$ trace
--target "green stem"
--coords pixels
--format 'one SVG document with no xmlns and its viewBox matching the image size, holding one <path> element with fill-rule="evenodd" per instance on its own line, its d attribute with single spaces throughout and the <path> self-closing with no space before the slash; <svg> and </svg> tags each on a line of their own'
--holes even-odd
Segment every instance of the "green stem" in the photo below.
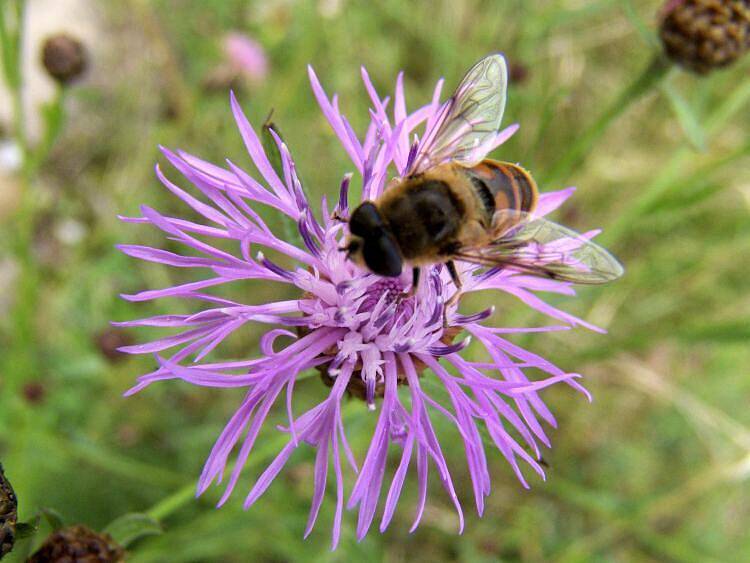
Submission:
<svg viewBox="0 0 750 563">
<path fill-rule="evenodd" d="M 17 25 L 12 29 L 8 22 L 5 8 L 0 5 L 0 46 L 2 49 L 2 56 L 1 60 L 3 65 L 2 70 L 6 81 L 10 89 L 13 90 L 19 82 L 18 77 L 18 51 L 19 43 L 17 31 Z"/>
<path fill-rule="evenodd" d="M 656 54 L 648 66 L 634 81 L 624 88 L 608 107 L 604 111 L 575 141 L 551 169 L 544 180 L 545 185 L 556 185 L 564 181 L 572 171 L 585 157 L 599 138 L 604 134 L 611 124 L 631 105 L 654 87 L 665 77 L 672 66 L 661 54 Z"/>
<path fill-rule="evenodd" d="M 14 328 L 13 335 L 14 341 L 8 358 L 9 364 L 7 370 L 10 391 L 16 389 L 21 382 L 39 372 L 39 358 L 35 351 L 38 347 L 35 321 L 42 279 L 34 255 L 33 243 L 38 209 L 38 191 L 33 188 L 39 170 L 61 130 L 65 89 L 59 88 L 53 101 L 44 108 L 45 129 L 43 138 L 34 151 L 29 144 L 26 128 L 26 116 L 23 101 L 22 43 L 24 34 L 25 0 L 18 0 L 15 4 L 15 25 L 12 31 L 8 24 L 7 13 L 0 8 L 0 43 L 3 48 L 3 69 L 12 97 L 14 134 L 22 155 L 21 200 L 15 220 L 15 235 L 11 244 L 20 272 L 16 300 L 11 314 Z"/>
<path fill-rule="evenodd" d="M 12 348 L 14 359 L 11 363 L 12 369 L 19 377 L 10 380 L 32 376 L 37 363 L 36 356 L 32 351 L 36 344 L 35 339 L 34 319 L 38 301 L 38 292 L 40 277 L 33 253 L 33 238 L 36 209 L 35 195 L 30 188 L 30 184 L 25 178 L 22 184 L 22 199 L 16 222 L 16 233 L 14 247 L 14 253 L 20 267 L 20 273 L 15 303 L 12 312 L 12 317 L 14 321 L 14 344 Z"/>
<path fill-rule="evenodd" d="M 53 99 L 41 108 L 44 125 L 44 135 L 35 148 L 29 155 L 27 174 L 33 179 L 46 160 L 60 135 L 62 131 L 64 122 L 64 106 L 67 89 L 63 86 L 58 85 Z"/>
<path fill-rule="evenodd" d="M 21 474 L 25 474 L 29 465 L 27 451 L 30 442 L 27 438 L 31 427 L 31 414 L 20 399 L 19 388 L 25 378 L 37 373 L 37 355 L 33 352 L 35 343 L 34 318 L 39 277 L 32 253 L 34 201 L 31 191 L 32 175 L 22 93 L 23 81 L 22 58 L 23 28 L 26 4 L 25 0 L 18 0 L 14 2 L 0 3 L 0 48 L 2 52 L 2 74 L 11 96 L 13 116 L 13 133 L 21 153 L 22 163 L 20 208 L 14 222 L 14 235 L 9 244 L 20 270 L 13 308 L 10 312 L 12 330 L 11 345 L 7 353 L 2 356 L 2 368 L 7 380 L 7 392 L 2 394 L 8 397 L 6 421 L 12 421 L 13 432 L 18 436 L 21 447 L 20 462 L 16 465 Z"/>
<path fill-rule="evenodd" d="M 10 26 L 4 10 L 0 7 L 0 45 L 2 52 L 3 73 L 12 97 L 14 133 L 22 153 L 24 165 L 27 161 L 28 153 L 28 144 L 25 126 L 25 114 L 22 99 L 22 55 L 23 33 L 23 22 L 25 15 L 25 0 L 17 0 L 15 4 L 14 27 Z"/>
<path fill-rule="evenodd" d="M 16 233 L 13 244 L 13 249 L 20 268 L 19 284 L 12 316 L 14 320 L 14 344 L 11 349 L 10 368 L 8 373 L 11 387 L 22 378 L 27 377 L 35 371 L 36 357 L 32 350 L 34 343 L 34 332 L 33 319 L 36 306 L 39 278 L 37 268 L 33 258 L 33 232 L 36 203 L 32 189 L 33 171 L 25 125 L 25 113 L 22 96 L 23 79 L 21 54 L 25 0 L 19 0 L 16 4 L 15 29 L 11 32 L 5 13 L 0 9 L 0 26 L 4 51 L 4 71 L 12 97 L 13 109 L 14 135 L 22 153 L 22 198 L 19 211 L 16 218 Z"/>
<path fill-rule="evenodd" d="M 185 485 L 167 497 L 158 502 L 145 512 L 148 516 L 158 521 L 162 521 L 185 505 L 196 496 L 196 487 L 194 483 L 190 483 Z"/>
</svg>

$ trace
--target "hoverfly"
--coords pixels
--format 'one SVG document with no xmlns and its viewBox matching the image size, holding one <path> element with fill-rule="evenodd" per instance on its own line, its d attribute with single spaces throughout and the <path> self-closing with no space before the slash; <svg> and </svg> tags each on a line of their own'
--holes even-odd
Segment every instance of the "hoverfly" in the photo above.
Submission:
<svg viewBox="0 0 750 563">
<path fill-rule="evenodd" d="M 597 284 L 614 280 L 622 275 L 624 269 L 610 253 L 581 234 L 545 219 L 533 217 L 538 198 L 537 186 L 531 175 L 519 165 L 485 158 L 497 138 L 505 106 L 508 79 L 506 61 L 501 54 L 493 54 L 481 60 L 469 70 L 454 93 L 438 110 L 438 116 L 425 132 L 417 150 L 413 149 L 403 177 L 392 180 L 382 195 L 373 201 L 365 201 L 354 210 L 349 219 L 349 236 L 343 249 L 350 259 L 380 276 L 399 277 L 405 262 L 413 268 L 412 295 L 417 289 L 421 267 L 441 263 L 445 264 L 457 289 L 447 305 L 455 303 L 461 294 L 462 284 L 454 262 L 460 260 L 484 266 L 515 270 L 535 276 L 586 284 Z"/>
</svg>

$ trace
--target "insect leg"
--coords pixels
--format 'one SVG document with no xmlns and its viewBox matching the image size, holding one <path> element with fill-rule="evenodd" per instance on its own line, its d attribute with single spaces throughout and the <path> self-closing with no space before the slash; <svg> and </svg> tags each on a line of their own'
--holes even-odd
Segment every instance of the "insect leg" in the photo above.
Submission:
<svg viewBox="0 0 750 563">
<path fill-rule="evenodd" d="M 419 267 L 412 267 L 412 284 L 409 290 L 402 293 L 401 296 L 403 299 L 414 297 L 418 289 L 419 285 L 420 276 L 421 270 Z"/>
<path fill-rule="evenodd" d="M 454 262 L 450 260 L 445 263 L 445 264 L 453 282 L 456 287 L 456 291 L 445 304 L 443 310 L 443 323 L 444 327 L 447 327 L 447 309 L 457 303 L 462 293 L 462 283 Z"/>
<path fill-rule="evenodd" d="M 419 267 L 412 267 L 412 285 L 408 294 L 410 298 L 415 295 L 418 289 L 419 285 L 421 270 Z"/>
<path fill-rule="evenodd" d="M 335 222 L 344 223 L 348 222 L 348 218 L 343 216 L 339 214 L 338 210 L 335 210 L 331 215 L 331 220 Z"/>
<path fill-rule="evenodd" d="M 454 262 L 452 260 L 448 260 L 445 264 L 447 268 L 453 282 L 456 287 L 459 291 L 462 289 L 462 283 Z"/>
</svg>

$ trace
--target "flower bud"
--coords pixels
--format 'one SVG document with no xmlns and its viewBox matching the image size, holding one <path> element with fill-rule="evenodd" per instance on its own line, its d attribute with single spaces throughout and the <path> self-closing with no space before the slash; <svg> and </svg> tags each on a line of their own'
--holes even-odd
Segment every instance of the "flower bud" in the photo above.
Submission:
<svg viewBox="0 0 750 563">
<path fill-rule="evenodd" d="M 17 517 L 17 500 L 14 491 L 4 474 L 2 466 L 0 464 L 0 559 L 12 550 L 15 541 Z"/>
<path fill-rule="evenodd" d="M 62 85 L 67 85 L 81 76 L 87 67 L 87 54 L 81 42 L 67 34 L 59 34 L 47 38 L 42 47 L 42 63 L 50 76 Z"/>
<path fill-rule="evenodd" d="M 95 532 L 83 525 L 77 525 L 55 531 L 51 534 L 34 554 L 28 559 L 26 563 L 36 563 L 61 561 L 104 562 L 117 562 L 124 561 L 125 551 L 108 534 Z"/>
<path fill-rule="evenodd" d="M 530 70 L 528 66 L 520 62 L 511 61 L 509 65 L 509 80 L 512 85 L 520 85 L 526 82 L 529 78 Z"/>
<path fill-rule="evenodd" d="M 257 86 L 263 83 L 269 74 L 269 62 L 268 57 L 261 44 L 248 36 L 237 32 L 227 33 L 223 40 L 224 61 L 207 74 L 202 83 L 203 87 L 208 91 L 225 91 L 229 89 L 239 89 L 246 83 L 251 86 Z"/>
<path fill-rule="evenodd" d="M 22 395 L 29 405 L 39 405 L 43 403 L 47 392 L 45 385 L 40 381 L 30 381 L 25 383 L 22 388 Z"/>
<path fill-rule="evenodd" d="M 94 337 L 95 344 L 101 354 L 112 364 L 127 358 L 127 355 L 119 351 L 119 348 L 133 344 L 133 338 L 129 333 L 117 328 L 107 328 L 97 333 Z"/>
<path fill-rule="evenodd" d="M 223 44 L 225 56 L 231 67 L 244 76 L 253 83 L 262 83 L 268 75 L 269 69 L 269 62 L 266 53 L 261 44 L 248 36 L 236 32 L 227 34 L 224 39 Z"/>
<path fill-rule="evenodd" d="M 750 49 L 750 3 L 746 0 L 671 0 L 664 6 L 660 28 L 660 36 L 666 53 L 673 61 L 694 72 L 703 74 L 711 70 L 729 65 Z"/>
</svg>

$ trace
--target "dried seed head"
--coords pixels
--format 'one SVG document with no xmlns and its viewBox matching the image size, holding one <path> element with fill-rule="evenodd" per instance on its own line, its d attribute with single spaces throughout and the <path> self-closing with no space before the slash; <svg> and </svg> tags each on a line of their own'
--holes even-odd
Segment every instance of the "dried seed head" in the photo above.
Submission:
<svg viewBox="0 0 750 563">
<path fill-rule="evenodd" d="M 663 9 L 660 30 L 661 39 L 667 54 L 672 60 L 688 69 L 701 74 L 731 64 L 750 49 L 750 0 L 670 0 Z"/>
<path fill-rule="evenodd" d="M 50 535 L 36 552 L 28 559 L 27 563 L 74 561 L 82 563 L 98 563 L 102 562 L 111 563 L 124 561 L 125 551 L 107 534 L 99 534 L 82 525 L 77 525 L 66 528 L 60 529 Z"/>
<path fill-rule="evenodd" d="M 59 34 L 48 38 L 44 43 L 42 49 L 42 62 L 45 68 L 52 78 L 62 85 L 67 85 L 81 76 L 87 67 L 87 54 L 80 41 L 66 34 Z"/>
<path fill-rule="evenodd" d="M 17 519 L 17 499 L 12 487 L 6 478 L 0 463 L 0 560 L 5 555 L 11 551 L 14 545 Z"/>
</svg>

